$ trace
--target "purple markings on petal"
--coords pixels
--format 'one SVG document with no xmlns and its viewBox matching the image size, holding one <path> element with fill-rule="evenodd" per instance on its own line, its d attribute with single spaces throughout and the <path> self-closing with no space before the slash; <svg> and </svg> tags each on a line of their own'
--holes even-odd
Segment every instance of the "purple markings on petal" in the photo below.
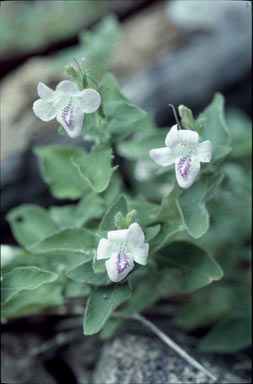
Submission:
<svg viewBox="0 0 253 384">
<path fill-rule="evenodd" d="M 73 127 L 73 108 L 71 102 L 69 102 L 68 105 L 63 108 L 62 113 L 62 118 L 64 122 L 69 129 L 72 129 Z"/>
<path fill-rule="evenodd" d="M 120 251 L 117 255 L 116 266 L 118 275 L 119 275 L 126 270 L 125 269 L 129 266 L 129 255 L 128 253 L 124 251 Z"/>
<path fill-rule="evenodd" d="M 182 177 L 182 178 L 186 179 L 190 171 L 191 167 L 192 158 L 188 156 L 184 156 L 179 160 L 177 168 L 179 172 Z"/>
</svg>

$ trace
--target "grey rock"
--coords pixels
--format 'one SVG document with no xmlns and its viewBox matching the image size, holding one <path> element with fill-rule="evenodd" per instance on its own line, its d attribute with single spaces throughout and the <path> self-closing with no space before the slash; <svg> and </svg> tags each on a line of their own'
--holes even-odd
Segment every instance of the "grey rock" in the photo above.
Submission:
<svg viewBox="0 0 253 384">
<path fill-rule="evenodd" d="M 14 383 L 37 384 L 55 384 L 56 382 L 52 376 L 47 371 L 41 359 L 41 355 L 33 355 L 32 351 L 40 346 L 42 341 L 40 338 L 32 334 L 18 334 L 3 333 L 2 338 L 1 363 L 1 378 L 3 383 L 9 383 L 14 384 Z"/>
<path fill-rule="evenodd" d="M 251 5 L 249 1 L 238 1 L 224 0 L 216 2 L 210 1 L 204 1 L 192 0 L 183 2 L 179 0 L 176 0 L 168 2 L 167 9 L 168 18 L 186 32 L 203 30 L 215 32 L 226 29 L 228 25 L 232 24 L 232 29 L 236 19 L 240 25 L 245 18 L 245 14 L 249 17 Z"/>
<path fill-rule="evenodd" d="M 66 351 L 63 352 L 63 356 L 65 361 L 67 362 L 76 378 L 77 382 L 81 384 L 90 384 L 92 379 L 92 373 L 97 360 L 101 344 L 97 337 L 83 337 L 82 335 L 77 339 L 70 343 Z"/>
<path fill-rule="evenodd" d="M 241 1 L 220 1 L 208 2 L 212 12 L 209 11 L 208 15 L 213 21 L 207 25 L 205 19 L 207 15 L 203 15 L 203 8 L 207 2 L 194 1 L 198 5 L 194 8 L 196 23 L 191 24 L 194 28 L 190 33 L 186 33 L 183 20 L 184 15 L 176 14 L 175 8 L 180 8 L 181 12 L 190 7 L 189 2 L 170 2 L 168 8 L 169 17 L 171 6 L 174 11 L 170 14 L 175 25 L 185 33 L 185 42 L 179 47 L 168 51 L 151 66 L 131 76 L 122 86 L 123 93 L 133 102 L 148 110 L 154 110 L 158 116 L 168 112 L 168 103 L 178 105 L 183 103 L 192 107 L 204 107 L 210 100 L 214 93 L 218 90 L 226 90 L 249 75 L 251 66 L 251 11 L 245 7 L 245 2 Z M 243 103 L 248 105 L 250 102 L 247 96 L 250 92 L 250 87 L 240 99 L 237 93 L 236 104 Z"/>
<path fill-rule="evenodd" d="M 93 376 L 93 384 L 116 384 L 121 383 L 128 384 L 143 384 L 154 383 L 165 384 L 209 383 L 213 382 L 206 375 L 192 367 L 159 340 L 149 336 L 143 336 L 131 334 L 125 334 L 124 336 L 115 338 L 113 341 L 106 343 L 102 350 L 101 356 Z M 245 380 L 232 373 L 227 366 L 218 365 L 217 361 L 213 358 L 202 357 L 197 357 L 201 363 L 218 378 L 218 383 L 245 383 Z M 197 354 L 193 354 L 195 358 Z"/>
</svg>

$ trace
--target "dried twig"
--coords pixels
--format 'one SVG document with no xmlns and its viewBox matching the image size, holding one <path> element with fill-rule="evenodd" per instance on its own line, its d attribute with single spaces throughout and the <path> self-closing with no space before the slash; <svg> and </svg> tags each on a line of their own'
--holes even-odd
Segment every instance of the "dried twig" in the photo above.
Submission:
<svg viewBox="0 0 253 384">
<path fill-rule="evenodd" d="M 49 350 L 57 347 L 57 348 L 66 344 L 73 340 L 74 338 L 79 337 L 79 333 L 75 330 L 74 332 L 64 333 L 60 333 L 55 337 L 31 349 L 29 356 L 32 356 L 47 352 Z"/>
</svg>

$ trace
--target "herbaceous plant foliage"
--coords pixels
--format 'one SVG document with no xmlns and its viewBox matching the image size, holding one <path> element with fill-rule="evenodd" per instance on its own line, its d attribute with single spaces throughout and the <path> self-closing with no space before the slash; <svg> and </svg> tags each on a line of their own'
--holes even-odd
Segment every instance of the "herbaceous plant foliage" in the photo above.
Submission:
<svg viewBox="0 0 253 384">
<path fill-rule="evenodd" d="M 69 79 L 64 79 L 53 89 L 38 79 L 38 98 L 33 105 L 34 115 L 45 122 L 55 119 L 55 129 L 62 135 L 68 136 L 69 144 L 34 147 L 42 177 L 54 198 L 59 199 L 59 205 L 44 208 L 33 204 L 27 204 L 16 207 L 9 212 L 7 218 L 18 247 L 2 246 L 2 318 L 6 320 L 64 306 L 68 309 L 69 302 L 84 304 L 83 334 L 89 335 L 101 332 L 102 337 L 107 337 L 126 320 L 112 317 L 115 310 L 125 314 L 141 313 L 160 300 L 180 297 L 171 321 L 186 330 L 209 326 L 214 326 L 202 340 L 199 347 L 204 350 L 231 352 L 239 350 L 250 344 L 248 291 L 249 283 L 249 271 L 242 266 L 249 262 L 249 246 L 250 173 L 249 162 L 251 148 L 247 118 L 237 109 L 225 115 L 223 95 L 217 93 L 199 116 L 195 116 L 187 106 L 181 105 L 174 109 L 174 123 L 171 127 L 157 128 L 150 114 L 132 103 L 122 94 L 117 79 L 106 71 L 118 31 L 117 21 L 109 17 L 89 35 L 82 34 L 80 52 L 84 52 L 86 60 L 76 60 L 65 68 Z M 105 51 L 96 49 L 103 43 L 107 46 Z M 72 140 L 77 138 L 80 143 L 77 147 Z M 65 205 L 60 204 L 61 200 L 70 201 Z M 168 114 L 172 114 L 172 109 L 168 106 Z"/>
</svg>

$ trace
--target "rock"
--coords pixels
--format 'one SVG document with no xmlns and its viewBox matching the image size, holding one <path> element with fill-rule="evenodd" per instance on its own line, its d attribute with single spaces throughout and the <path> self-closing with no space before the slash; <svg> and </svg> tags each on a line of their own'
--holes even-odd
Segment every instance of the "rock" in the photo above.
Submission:
<svg viewBox="0 0 253 384">
<path fill-rule="evenodd" d="M 183 39 L 183 34 L 177 26 L 169 21 L 166 12 L 166 2 L 157 2 L 137 13 L 122 23 L 121 28 L 120 41 L 112 56 L 111 71 L 122 81 L 128 82 L 128 76 L 132 75 L 138 71 L 149 67 L 158 61 L 164 54 L 180 45 Z"/>
<path fill-rule="evenodd" d="M 160 384 L 212 383 L 211 379 L 201 372 L 193 368 L 158 339 L 151 336 L 147 336 L 130 334 L 124 334 L 124 335 L 106 343 L 102 350 L 101 356 L 93 376 L 93 384 L 115 384 L 122 383 L 126 384 L 130 383 L 147 384 L 159 383 Z M 230 367 L 222 363 L 222 359 L 216 359 L 212 357 L 197 357 L 195 352 L 193 355 L 210 371 L 217 376 L 219 383 L 245 383 L 245 380 L 232 373 Z"/>
<path fill-rule="evenodd" d="M 30 353 L 33 348 L 39 347 L 42 341 L 40 338 L 33 334 L 18 334 L 2 333 L 2 340 L 1 363 L 1 378 L 3 383 L 8 383 L 15 384 L 13 383 L 38 384 L 55 384 L 56 382 L 46 369 L 39 355 L 33 356 Z"/>
<path fill-rule="evenodd" d="M 96 337 L 84 337 L 82 334 L 82 320 L 77 323 L 75 318 L 56 317 L 39 315 L 39 316 L 26 317 L 12 320 L 3 325 L 1 360 L 1 370 L 2 382 L 6 383 L 35 384 L 75 383 L 86 384 L 90 384 L 95 364 L 97 361 L 101 345 L 101 341 Z M 71 322 L 71 327 L 64 324 Z"/>
<path fill-rule="evenodd" d="M 188 1 L 184 3 L 177 0 L 168 2 L 167 10 L 168 18 L 172 21 L 179 27 L 186 32 L 199 31 L 210 31 L 215 33 L 221 29 L 223 30 L 227 28 L 227 25 L 231 24 L 232 29 L 235 21 L 241 18 L 239 21 L 240 25 L 250 11 L 249 7 L 249 3 L 247 8 L 246 0 L 244 3 L 228 0 L 224 0 L 215 4 L 210 1 L 202 2 L 196 1 Z"/>
<path fill-rule="evenodd" d="M 234 1 L 209 2 L 208 7 L 213 10 L 207 14 L 211 19 L 207 26 L 206 15 L 203 11 L 207 2 L 186 2 L 168 2 L 168 26 L 172 21 L 185 35 L 184 43 L 173 49 L 168 49 L 157 61 L 152 63 L 149 67 L 132 75 L 127 81 L 122 83 L 122 91 L 130 100 L 145 109 L 154 111 L 159 118 L 159 122 L 163 121 L 163 116 L 168 114 L 168 104 L 171 103 L 176 105 L 183 104 L 200 109 L 207 105 L 216 91 L 222 91 L 229 99 L 228 103 L 242 107 L 249 111 L 251 110 L 250 92 L 251 46 L 251 11 L 245 7 L 245 2 Z M 186 14 L 185 7 L 192 8 L 189 3 L 195 3 L 191 12 L 195 12 L 194 22 L 189 21 L 184 25 Z"/>
<path fill-rule="evenodd" d="M 78 383 L 83 384 L 90 384 L 94 367 L 97 361 L 99 351 L 101 347 L 101 343 L 97 337 L 85 337 L 81 335 L 79 339 L 72 342 L 68 345 L 67 350 L 63 352 L 64 360 L 67 361 L 71 369 L 75 376 Z"/>
</svg>

